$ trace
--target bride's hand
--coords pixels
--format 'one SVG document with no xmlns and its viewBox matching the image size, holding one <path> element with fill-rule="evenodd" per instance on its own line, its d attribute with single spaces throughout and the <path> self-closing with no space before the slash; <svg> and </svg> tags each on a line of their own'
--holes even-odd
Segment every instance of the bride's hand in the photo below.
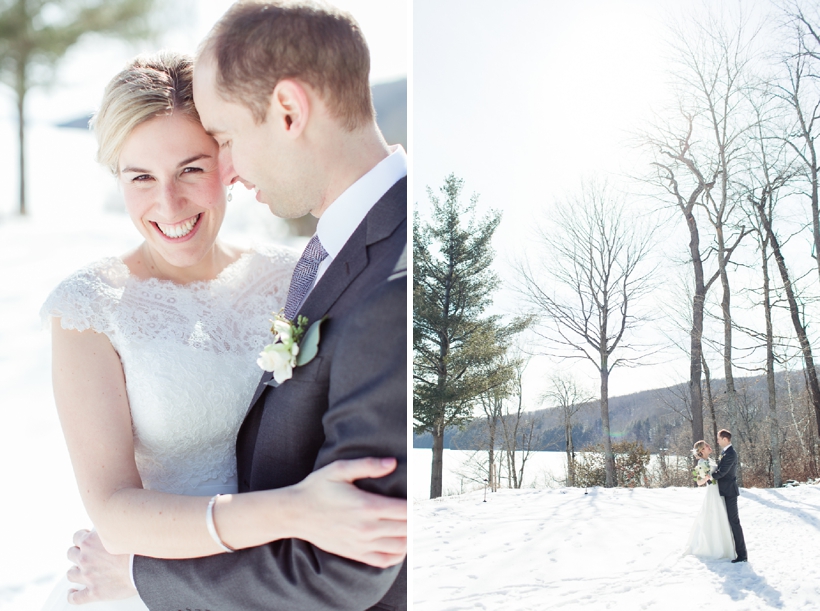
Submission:
<svg viewBox="0 0 820 611">
<path fill-rule="evenodd" d="M 328 552 L 381 568 L 385 568 L 402 562 L 406 554 L 407 542 L 407 503 L 405 499 L 395 499 L 362 491 L 352 483 L 358 479 L 383 477 L 396 469 L 396 459 L 365 458 L 353 460 L 339 460 L 316 471 L 293 488 L 298 497 L 298 506 L 304 510 L 297 537 L 307 541 Z"/>
</svg>

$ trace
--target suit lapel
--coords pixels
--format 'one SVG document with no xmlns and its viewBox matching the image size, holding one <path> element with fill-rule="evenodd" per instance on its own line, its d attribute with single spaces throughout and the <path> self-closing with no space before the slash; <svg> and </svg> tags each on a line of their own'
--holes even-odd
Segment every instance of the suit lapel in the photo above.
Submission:
<svg viewBox="0 0 820 611">
<path fill-rule="evenodd" d="M 297 314 L 306 317 L 310 324 L 324 316 L 352 282 L 365 268 L 368 262 L 367 247 L 390 236 L 406 217 L 406 197 L 407 179 L 405 176 L 392 186 L 373 207 L 320 279 L 303 304 Z M 250 404 L 253 407 L 273 378 L 272 372 L 264 372 Z"/>
</svg>

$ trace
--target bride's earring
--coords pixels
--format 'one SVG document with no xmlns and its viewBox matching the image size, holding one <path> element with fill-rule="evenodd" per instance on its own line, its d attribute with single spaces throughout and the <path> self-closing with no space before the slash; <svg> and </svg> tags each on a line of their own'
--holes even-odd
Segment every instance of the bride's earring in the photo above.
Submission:
<svg viewBox="0 0 820 611">
<path fill-rule="evenodd" d="M 230 185 L 228 189 L 227 198 L 227 202 L 231 202 L 232 200 L 232 193 L 233 185 Z"/>
</svg>

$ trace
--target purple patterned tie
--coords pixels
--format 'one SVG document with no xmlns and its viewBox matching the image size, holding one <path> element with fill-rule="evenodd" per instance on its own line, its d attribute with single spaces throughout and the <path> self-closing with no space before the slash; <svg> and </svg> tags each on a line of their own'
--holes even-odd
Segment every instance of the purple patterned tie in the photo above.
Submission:
<svg viewBox="0 0 820 611">
<path fill-rule="evenodd" d="M 328 255 L 319 239 L 315 234 L 308 243 L 294 269 L 284 312 L 284 316 L 289 320 L 293 320 L 299 307 L 313 284 L 320 264 Z"/>
</svg>

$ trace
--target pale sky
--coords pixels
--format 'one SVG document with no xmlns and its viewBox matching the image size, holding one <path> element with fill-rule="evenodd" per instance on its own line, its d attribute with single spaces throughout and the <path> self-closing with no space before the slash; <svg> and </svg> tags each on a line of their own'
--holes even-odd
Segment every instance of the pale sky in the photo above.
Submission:
<svg viewBox="0 0 820 611">
<path fill-rule="evenodd" d="M 34 89 L 27 102 L 30 120 L 34 122 L 59 122 L 85 114 L 97 107 L 106 83 L 137 53 L 154 51 L 163 48 L 171 48 L 194 53 L 199 42 L 230 5 L 233 0 L 171 0 L 160 3 L 168 21 L 174 23 L 157 41 L 127 44 L 109 38 L 97 37 L 89 38 L 72 48 L 64 58 L 54 86 L 47 90 Z M 333 0 L 332 4 L 350 12 L 359 21 L 371 51 L 371 82 L 389 81 L 407 76 L 407 45 L 408 0 Z M 0 95 L 0 119 L 10 120 L 15 117 L 13 98 L 4 86 Z"/>
<path fill-rule="evenodd" d="M 576 2 L 533 0 L 413 0 L 413 199 L 422 215 L 428 208 L 427 185 L 436 190 L 451 171 L 465 180 L 465 202 L 471 193 L 480 193 L 479 212 L 494 208 L 504 212 L 494 240 L 497 273 L 503 278 L 510 276 L 509 262 L 515 254 L 532 256 L 529 226 L 549 215 L 550 207 L 567 192 L 576 191 L 582 178 L 604 178 L 613 186 L 635 184 L 625 176 L 647 174 L 647 160 L 633 144 L 636 132 L 668 104 L 666 28 L 670 16 L 694 9 L 695 4 L 669 0 L 583 0 Z M 609 382 L 611 396 L 688 381 L 688 356 L 672 349 L 657 357 L 656 366 L 615 370 Z M 569 370 L 597 394 L 599 382 L 594 368 L 587 362 L 569 361 L 562 365 L 543 358 L 532 361 L 524 385 L 531 407 L 538 407 L 535 400 L 546 388 L 546 377 L 556 369 Z M 496 294 L 496 311 L 507 314 L 521 312 L 520 300 L 506 285 Z M 689 234 L 670 242 L 667 254 L 679 249 L 684 259 Z M 714 362 L 713 377 L 723 377 L 720 363 Z M 666 265 L 670 276 L 687 270 Z M 657 204 L 637 201 L 647 208 Z M 750 375 L 737 370 L 735 376 Z"/>
</svg>

